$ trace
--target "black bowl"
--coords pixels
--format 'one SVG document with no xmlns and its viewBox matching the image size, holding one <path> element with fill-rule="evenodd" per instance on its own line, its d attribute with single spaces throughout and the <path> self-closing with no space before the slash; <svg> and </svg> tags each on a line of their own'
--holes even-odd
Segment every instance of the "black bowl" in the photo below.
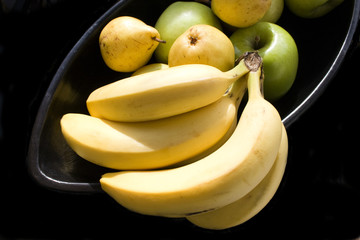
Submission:
<svg viewBox="0 0 360 240">
<path fill-rule="evenodd" d="M 40 185 L 55 190 L 71 192 L 84 192 L 88 193 L 101 191 L 99 180 L 101 175 L 112 170 L 89 163 L 78 156 L 68 147 L 61 133 L 59 121 L 64 114 L 73 112 L 87 113 L 85 102 L 90 92 L 98 87 L 130 75 L 112 71 L 103 63 L 98 46 L 98 37 L 102 28 L 112 19 L 121 15 L 130 15 L 138 18 L 153 26 L 161 13 L 173 0 L 120 0 L 92 25 L 76 44 L 64 60 L 55 75 L 46 93 L 39 109 L 32 133 L 27 160 L 30 173 Z M 279 111 L 287 128 L 322 94 L 328 84 L 338 71 L 346 55 L 351 49 L 358 22 L 360 9 L 360 0 L 348 0 L 332 12 L 324 17 L 310 20 L 297 17 L 290 13 L 286 8 L 278 24 L 285 28 L 294 38 L 298 47 L 300 60 L 297 78 L 293 86 L 286 96 L 274 104 Z"/>
</svg>

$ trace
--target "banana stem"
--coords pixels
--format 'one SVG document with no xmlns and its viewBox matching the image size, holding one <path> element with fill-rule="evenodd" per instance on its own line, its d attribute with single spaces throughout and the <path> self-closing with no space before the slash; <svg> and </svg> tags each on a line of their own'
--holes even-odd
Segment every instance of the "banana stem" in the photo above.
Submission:
<svg viewBox="0 0 360 240">
<path fill-rule="evenodd" d="M 226 72 L 225 73 L 229 75 L 233 80 L 236 80 L 248 73 L 250 71 L 256 71 L 262 64 L 262 59 L 258 53 L 256 52 L 248 52 L 239 58 L 241 59 L 239 63 L 232 69 Z"/>
<path fill-rule="evenodd" d="M 226 73 L 231 78 L 235 81 L 236 80 L 243 76 L 249 72 L 249 70 L 246 66 L 243 58 L 235 67 L 230 70 L 224 73 Z"/>
<path fill-rule="evenodd" d="M 231 98 L 235 100 L 236 108 L 239 108 L 239 106 L 246 91 L 247 87 L 247 78 L 244 76 L 234 82 L 231 86 L 227 95 Z"/>
<path fill-rule="evenodd" d="M 263 98 L 263 85 L 262 68 L 259 68 L 258 70 L 254 72 L 252 71 L 249 72 L 247 76 L 248 76 L 247 83 L 248 91 L 249 95 L 249 99 L 260 98 L 258 97 Z"/>
</svg>

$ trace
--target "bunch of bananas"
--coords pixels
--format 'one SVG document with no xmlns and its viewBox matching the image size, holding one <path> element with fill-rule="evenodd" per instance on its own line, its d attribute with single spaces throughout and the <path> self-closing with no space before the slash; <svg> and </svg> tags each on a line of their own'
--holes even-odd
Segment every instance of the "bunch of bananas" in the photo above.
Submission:
<svg viewBox="0 0 360 240">
<path fill-rule="evenodd" d="M 254 216 L 269 202 L 279 186 L 286 165 L 288 144 L 286 132 L 276 109 L 262 97 L 262 61 L 257 53 L 247 53 L 233 69 L 225 73 L 211 66 L 198 64 L 178 66 L 130 77 L 96 89 L 88 98 L 87 105 L 90 115 L 78 114 L 65 114 L 61 120 L 62 133 L 71 148 L 80 156 L 93 163 L 120 171 L 104 174 L 100 180 L 103 190 L 123 206 L 133 211 L 143 214 L 170 217 L 185 217 L 194 224 L 207 229 L 225 229 L 242 223 Z M 238 106 L 248 88 L 248 100 L 238 122 L 237 117 Z"/>
</svg>

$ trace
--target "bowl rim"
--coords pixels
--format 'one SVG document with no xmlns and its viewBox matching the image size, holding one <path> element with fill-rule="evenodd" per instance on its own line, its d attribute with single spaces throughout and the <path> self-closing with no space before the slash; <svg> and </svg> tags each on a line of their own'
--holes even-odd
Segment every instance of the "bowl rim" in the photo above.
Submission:
<svg viewBox="0 0 360 240">
<path fill-rule="evenodd" d="M 97 27 L 107 19 L 109 20 L 115 17 L 117 11 L 125 6 L 135 0 L 119 0 L 103 14 L 90 26 L 76 43 L 63 60 L 51 81 L 49 86 L 43 98 L 37 113 L 32 130 L 28 150 L 27 161 L 28 171 L 33 179 L 40 185 L 48 189 L 62 192 L 85 193 L 97 193 L 102 192 L 100 183 L 78 182 L 68 182 L 55 179 L 48 176 L 42 171 L 39 160 L 39 145 L 44 122 L 48 112 L 53 95 L 67 68 L 71 65 L 74 59 L 74 55 L 83 47 L 83 41 L 95 34 Z M 354 0 L 353 10 L 350 25 L 347 32 L 346 37 L 340 49 L 338 54 L 329 69 L 327 73 L 308 96 L 294 109 L 286 116 L 282 120 L 286 128 L 290 127 L 321 95 L 339 70 L 346 56 L 350 49 L 357 30 L 360 17 L 360 0 Z"/>
<path fill-rule="evenodd" d="M 101 192 L 100 183 L 76 182 L 70 182 L 62 181 L 52 178 L 44 173 L 41 168 L 39 160 L 39 145 L 44 122 L 46 118 L 49 109 L 53 94 L 54 94 L 64 74 L 64 70 L 70 67 L 74 59 L 74 56 L 80 49 L 84 47 L 82 43 L 94 34 L 98 25 L 108 19 L 114 18 L 117 11 L 125 6 L 135 0 L 119 0 L 96 20 L 85 32 L 73 47 L 63 60 L 51 81 L 39 107 L 34 123 L 28 148 L 27 164 L 29 173 L 37 183 L 46 188 L 59 191 L 84 193 Z"/>
<path fill-rule="evenodd" d="M 317 85 L 305 99 L 294 109 L 286 116 L 282 120 L 286 128 L 290 127 L 304 112 L 310 108 L 323 93 L 331 81 L 336 75 L 340 69 L 345 58 L 351 47 L 353 43 L 353 40 L 356 35 L 357 30 L 360 19 L 360 0 L 354 0 L 354 4 L 353 9 L 351 21 L 347 32 L 346 37 L 340 49 L 338 54 L 335 58 L 328 71 Z"/>
</svg>

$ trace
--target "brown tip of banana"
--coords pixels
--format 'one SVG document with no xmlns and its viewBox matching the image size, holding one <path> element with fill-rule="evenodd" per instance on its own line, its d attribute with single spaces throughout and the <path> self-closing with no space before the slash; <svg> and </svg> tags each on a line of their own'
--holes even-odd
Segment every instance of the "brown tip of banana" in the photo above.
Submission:
<svg viewBox="0 0 360 240">
<path fill-rule="evenodd" d="M 256 72 L 258 69 L 262 64 L 262 59 L 258 52 L 245 52 L 245 53 L 241 55 L 238 59 L 236 59 L 235 65 L 237 65 L 240 61 L 244 59 L 244 62 L 247 68 L 251 71 Z"/>
<path fill-rule="evenodd" d="M 247 52 L 243 55 L 244 61 L 244 62 L 246 66 L 250 71 L 255 72 L 262 66 L 262 59 L 260 55 L 256 52 Z"/>
</svg>

